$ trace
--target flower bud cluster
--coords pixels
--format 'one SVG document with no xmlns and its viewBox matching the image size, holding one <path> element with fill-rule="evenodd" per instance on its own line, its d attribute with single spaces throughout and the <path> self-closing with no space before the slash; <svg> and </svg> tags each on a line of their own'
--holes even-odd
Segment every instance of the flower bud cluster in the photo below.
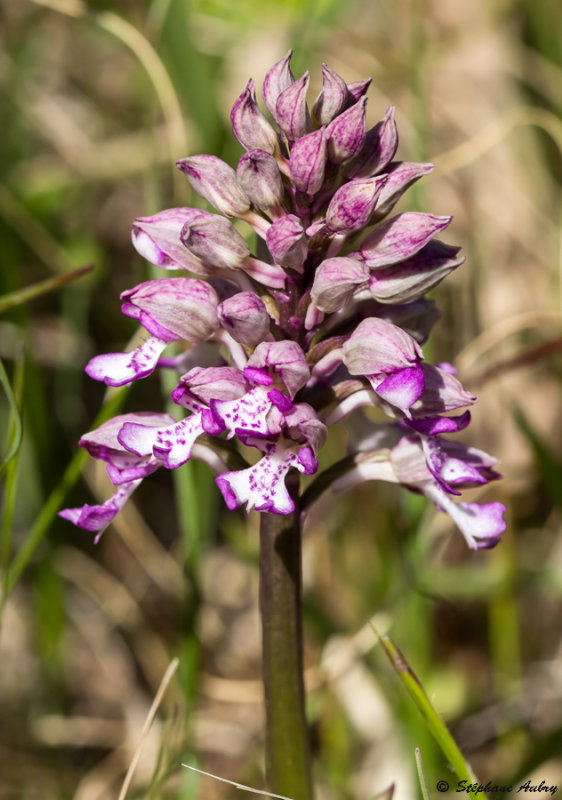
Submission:
<svg viewBox="0 0 562 800">
<path fill-rule="evenodd" d="M 174 208 L 134 221 L 133 246 L 151 263 L 181 275 L 151 280 L 123 293 L 123 313 L 139 321 L 149 335 L 136 351 L 93 357 L 86 369 L 91 377 L 116 387 L 147 376 L 158 367 L 175 368 L 180 377 L 171 397 L 183 415 L 178 419 L 162 414 L 130 414 L 115 418 L 79 442 L 95 457 L 104 460 L 117 492 L 106 504 L 65 510 L 60 514 L 87 530 L 101 532 L 144 477 L 159 467 L 175 468 L 195 457 L 209 463 L 227 505 L 286 515 L 295 507 L 284 483 L 288 470 L 314 475 L 329 426 L 348 420 L 352 431 L 363 407 L 377 407 L 389 417 L 373 431 L 363 419 L 363 436 L 354 439 L 355 456 L 333 486 L 336 492 L 372 479 L 392 481 L 425 495 L 453 518 L 472 549 L 494 546 L 505 529 L 502 504 L 454 502 L 463 487 L 480 486 L 499 477 L 490 456 L 444 437 L 462 430 L 470 421 L 470 413 L 449 414 L 476 402 L 455 377 L 452 366 L 426 364 L 421 347 L 438 316 L 426 293 L 463 262 L 458 249 L 435 238 L 449 226 L 452 217 L 410 211 L 387 217 L 408 187 L 432 170 L 432 164 L 395 161 L 398 139 L 393 107 L 370 129 L 366 120 L 368 80 L 349 84 L 324 64 L 322 89 L 310 109 L 308 104 L 309 74 L 293 78 L 290 52 L 270 69 L 264 80 L 263 97 L 270 119 L 259 109 L 253 79 L 232 106 L 232 130 L 245 151 L 235 169 L 211 154 L 184 158 L 176 163 L 194 189 L 217 213 L 193 208 Z M 260 458 L 233 470 L 228 456 L 235 441 L 256 451 Z M 260 243 L 254 254 L 234 222 L 237 218 L 253 228 Z M 167 347 L 173 348 L 173 356 L 161 357 Z"/>
</svg>

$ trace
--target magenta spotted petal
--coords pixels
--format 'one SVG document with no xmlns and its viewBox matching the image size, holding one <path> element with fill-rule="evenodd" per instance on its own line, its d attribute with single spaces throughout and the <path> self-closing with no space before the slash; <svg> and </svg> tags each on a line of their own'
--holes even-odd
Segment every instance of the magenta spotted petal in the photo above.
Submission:
<svg viewBox="0 0 562 800">
<path fill-rule="evenodd" d="M 179 467 L 190 459 L 193 446 L 196 440 L 204 431 L 200 413 L 196 413 L 179 422 L 161 429 L 157 429 L 134 423 L 126 423 L 122 428 L 119 434 L 119 440 L 124 447 L 140 456 L 152 454 L 157 458 L 161 460 L 166 468 L 171 469 Z"/>
<path fill-rule="evenodd" d="M 294 503 L 289 494 L 285 485 L 285 477 L 292 467 L 305 474 L 313 474 L 317 469 L 318 463 L 310 448 L 303 448 L 297 453 L 275 445 L 269 445 L 262 459 L 253 466 L 244 470 L 224 473 L 217 478 L 216 482 L 223 495 L 228 508 L 234 509 L 246 502 L 248 514 L 254 507 L 257 511 L 265 511 L 278 514 L 290 514 L 294 509 Z"/>
<path fill-rule="evenodd" d="M 103 381 L 108 386 L 121 386 L 151 374 L 156 367 L 161 352 L 168 346 L 169 342 L 155 337 L 150 337 L 133 352 L 121 353 L 113 353 L 96 356 L 90 360 L 85 370 L 88 375 L 95 380 Z"/>
<path fill-rule="evenodd" d="M 269 390 L 263 386 L 257 386 L 238 400 L 222 401 L 211 400 L 210 405 L 212 414 L 218 426 L 227 431 L 228 440 L 235 435 L 243 441 L 252 436 L 267 438 L 277 436 L 281 431 L 283 415 L 278 406 L 271 400 Z"/>
</svg>

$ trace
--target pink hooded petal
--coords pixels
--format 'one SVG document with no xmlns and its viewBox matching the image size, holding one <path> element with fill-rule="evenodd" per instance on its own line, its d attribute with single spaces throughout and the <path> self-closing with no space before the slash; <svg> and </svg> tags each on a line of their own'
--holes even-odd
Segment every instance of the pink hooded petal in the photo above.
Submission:
<svg viewBox="0 0 562 800">
<path fill-rule="evenodd" d="M 310 370 L 307 364 L 303 350 L 296 342 L 289 340 L 284 340 L 273 342 L 263 342 L 257 346 L 254 352 L 248 361 L 248 366 L 261 368 L 265 367 L 273 369 L 274 373 L 280 376 L 284 383 L 291 398 L 295 396 L 296 392 L 304 386 L 310 377 Z"/>
<path fill-rule="evenodd" d="M 375 375 L 379 373 L 390 374 L 404 368 L 412 366 L 422 361 L 423 355 L 419 346 L 413 338 L 399 327 L 383 319 L 376 317 L 370 317 L 361 322 L 343 346 L 343 361 L 352 375 Z"/>
<path fill-rule="evenodd" d="M 277 123 L 289 140 L 294 142 L 309 132 L 311 127 L 311 120 L 306 101 L 306 96 L 310 80 L 308 71 L 281 92 L 276 101 L 274 116 Z"/>
<path fill-rule="evenodd" d="M 200 155 L 178 160 L 176 165 L 186 176 L 195 192 L 206 199 L 220 213 L 230 217 L 243 215 L 250 209 L 250 202 L 242 189 L 237 182 L 235 171 L 227 164 L 219 158 L 213 155 Z"/>
<path fill-rule="evenodd" d="M 277 134 L 270 124 L 258 108 L 255 95 L 255 83 L 251 78 L 244 91 L 233 105 L 230 116 L 234 135 L 243 147 L 249 150 L 258 148 L 269 153 L 274 153 L 278 146 Z"/>
</svg>

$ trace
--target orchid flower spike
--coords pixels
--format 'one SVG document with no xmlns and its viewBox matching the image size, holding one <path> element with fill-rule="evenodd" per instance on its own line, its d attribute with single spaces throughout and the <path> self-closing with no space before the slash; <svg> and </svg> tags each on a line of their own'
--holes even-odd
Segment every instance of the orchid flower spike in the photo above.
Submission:
<svg viewBox="0 0 562 800">
<path fill-rule="evenodd" d="M 193 458 L 204 460 L 213 471 L 227 507 L 284 515 L 292 513 L 295 504 L 284 482 L 287 474 L 314 476 L 330 425 L 354 425 L 363 407 L 378 407 L 382 419 L 375 433 L 363 425 L 363 436 L 350 438 L 352 452 L 332 489 L 343 491 L 367 480 L 385 480 L 421 493 L 450 516 L 472 549 L 494 547 L 505 529 L 501 502 L 457 501 L 462 490 L 484 486 L 500 477 L 491 455 L 444 437 L 467 427 L 476 398 L 460 384 L 451 365 L 426 363 L 422 347 L 439 315 L 426 293 L 464 262 L 458 248 L 437 239 L 451 223 L 451 217 L 408 211 L 388 216 L 405 191 L 432 170 L 433 164 L 394 160 L 399 139 L 392 105 L 373 126 L 367 123 L 367 95 L 370 79 L 349 84 L 324 63 L 321 92 L 309 106 L 309 73 L 293 77 L 290 51 L 267 71 L 263 86 L 264 111 L 259 107 L 254 80 L 250 79 L 230 111 L 233 133 L 245 151 L 235 168 L 212 154 L 181 158 L 176 164 L 194 189 L 213 209 L 178 207 L 134 220 L 133 244 L 142 257 L 165 270 L 166 277 L 147 281 L 122 293 L 122 312 L 142 325 L 147 336 L 135 351 L 94 356 L 85 369 L 90 377 L 111 386 L 126 385 L 163 368 L 176 369 L 175 416 L 150 412 L 119 415 L 79 440 L 92 456 L 105 462 L 116 492 L 106 502 L 60 511 L 61 516 L 99 536 L 145 477 L 158 468 L 175 469 Z M 255 252 L 243 234 L 248 225 L 261 241 Z M 322 488 L 330 485 L 326 477 L 317 478 Z"/>
</svg>

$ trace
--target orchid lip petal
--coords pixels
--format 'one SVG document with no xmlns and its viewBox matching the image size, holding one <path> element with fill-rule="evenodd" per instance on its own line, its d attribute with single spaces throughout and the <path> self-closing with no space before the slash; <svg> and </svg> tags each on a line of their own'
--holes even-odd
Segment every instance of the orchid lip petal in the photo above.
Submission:
<svg viewBox="0 0 562 800">
<path fill-rule="evenodd" d="M 465 538 L 469 547 L 475 550 L 492 548 L 498 543 L 501 536 L 506 531 L 506 524 L 503 518 L 505 507 L 501 502 L 493 502 L 486 504 L 470 503 L 472 502 L 454 503 L 438 485 L 434 484 L 424 488 L 424 494 L 451 517 Z"/>
<path fill-rule="evenodd" d="M 269 392 L 266 387 L 258 385 L 242 397 L 231 401 L 223 401 L 211 400 L 210 405 L 211 411 L 218 425 L 222 424 L 228 432 L 227 439 L 231 438 L 235 435 L 242 441 L 253 435 L 263 438 L 275 436 L 281 432 L 282 415 L 277 407 L 268 396 Z"/>
<path fill-rule="evenodd" d="M 94 543 L 97 543 L 103 532 L 123 507 L 133 492 L 143 482 L 141 478 L 119 485 L 113 496 L 101 504 L 87 505 L 77 508 L 64 509 L 58 512 L 59 516 L 71 522 L 84 530 L 97 533 Z"/>
<path fill-rule="evenodd" d="M 156 367 L 160 354 L 170 342 L 154 337 L 150 337 L 133 352 L 121 353 L 113 353 L 96 356 L 89 361 L 85 370 L 88 375 L 95 380 L 103 381 L 107 386 L 121 386 L 129 383 L 134 380 L 146 377 L 152 373 Z"/>
<path fill-rule="evenodd" d="M 151 428 L 135 423 L 126 423 L 121 430 L 118 437 L 121 444 L 132 452 L 142 455 L 152 454 L 163 462 L 164 466 L 169 469 L 179 467 L 190 459 L 193 445 L 196 439 L 203 431 L 200 413 L 192 415 L 177 423 L 161 429 Z"/>
<path fill-rule="evenodd" d="M 303 473 L 312 474 L 316 471 L 318 463 L 310 448 L 302 448 L 298 454 L 274 444 L 266 446 L 265 455 L 255 465 L 244 470 L 227 472 L 215 479 L 229 509 L 234 509 L 246 502 L 248 514 L 251 509 L 284 515 L 290 514 L 294 509 L 294 504 L 285 485 L 285 476 L 292 467 Z"/>
</svg>

